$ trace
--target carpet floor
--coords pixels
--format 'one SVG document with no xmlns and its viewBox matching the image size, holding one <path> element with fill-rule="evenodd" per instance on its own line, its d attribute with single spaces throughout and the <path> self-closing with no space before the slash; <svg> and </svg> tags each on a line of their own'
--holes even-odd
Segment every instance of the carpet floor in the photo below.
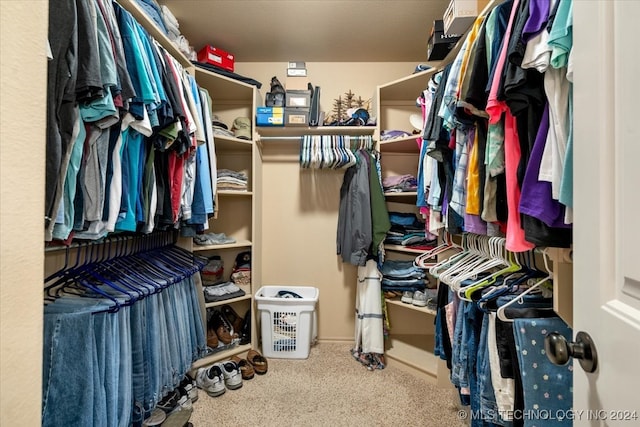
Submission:
<svg viewBox="0 0 640 427">
<path fill-rule="evenodd" d="M 319 343 L 311 348 L 309 358 L 304 360 L 280 359 L 269 359 L 268 373 L 243 382 L 243 387 L 236 390 L 227 390 L 222 396 L 212 398 L 201 389 L 190 420 L 195 427 L 222 426 L 386 426 L 431 426 L 464 427 L 468 425 L 458 418 L 458 410 L 452 389 L 439 389 L 429 381 L 391 366 L 381 370 L 369 371 L 350 355 L 351 343 Z"/>
</svg>

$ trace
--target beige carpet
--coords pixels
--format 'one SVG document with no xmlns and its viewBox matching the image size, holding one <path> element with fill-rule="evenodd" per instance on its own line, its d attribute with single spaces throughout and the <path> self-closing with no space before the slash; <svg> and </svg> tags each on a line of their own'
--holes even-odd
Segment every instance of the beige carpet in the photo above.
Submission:
<svg viewBox="0 0 640 427">
<path fill-rule="evenodd" d="M 352 357 L 349 351 L 351 343 L 319 343 L 311 348 L 310 356 L 307 360 L 269 359 L 269 370 L 267 374 L 244 382 L 243 387 L 237 390 L 228 390 L 221 396 L 213 398 L 200 389 L 191 420 L 195 427 L 222 426 L 431 426 L 463 427 L 467 425 L 458 419 L 458 411 L 452 390 L 438 390 L 434 384 L 393 367 L 388 367 L 383 370 L 369 371 Z"/>
</svg>

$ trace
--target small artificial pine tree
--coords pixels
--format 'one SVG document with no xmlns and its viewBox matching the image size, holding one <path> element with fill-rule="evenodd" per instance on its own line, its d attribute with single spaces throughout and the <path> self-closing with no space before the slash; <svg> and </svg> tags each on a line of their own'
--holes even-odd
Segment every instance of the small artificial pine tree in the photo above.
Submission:
<svg viewBox="0 0 640 427">
<path fill-rule="evenodd" d="M 346 114 L 346 110 L 354 107 L 354 103 L 355 95 L 350 89 L 349 91 L 345 93 L 345 112 Z M 349 118 L 345 116 L 344 120 Z"/>
<path fill-rule="evenodd" d="M 343 101 L 341 96 L 338 97 L 338 98 L 334 100 L 333 110 L 333 120 L 338 121 L 342 120 L 343 115 L 345 114 L 344 109 L 344 101 Z"/>
</svg>

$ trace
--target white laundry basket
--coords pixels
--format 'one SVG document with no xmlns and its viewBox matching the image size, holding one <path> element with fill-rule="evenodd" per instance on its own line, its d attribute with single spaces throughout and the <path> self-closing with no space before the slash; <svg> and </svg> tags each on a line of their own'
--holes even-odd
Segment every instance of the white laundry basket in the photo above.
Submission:
<svg viewBox="0 0 640 427">
<path fill-rule="evenodd" d="M 316 317 L 315 310 L 319 295 L 319 289 L 313 287 L 291 286 L 262 286 L 255 297 L 260 316 L 262 339 L 262 351 L 264 356 L 274 358 L 303 359 L 308 358 L 312 341 L 315 340 Z M 302 298 L 293 297 L 294 293 Z"/>
</svg>

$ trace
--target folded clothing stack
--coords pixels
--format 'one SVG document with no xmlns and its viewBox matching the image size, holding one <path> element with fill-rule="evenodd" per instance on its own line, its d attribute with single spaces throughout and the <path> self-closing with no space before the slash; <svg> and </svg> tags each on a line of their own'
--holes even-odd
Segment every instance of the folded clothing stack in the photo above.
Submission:
<svg viewBox="0 0 640 427">
<path fill-rule="evenodd" d="M 422 250 L 428 250 L 434 248 L 437 242 L 436 240 L 427 240 L 425 236 L 425 223 L 418 219 L 416 215 L 412 213 L 394 212 L 389 212 L 389 217 L 391 225 L 390 229 L 385 238 L 385 243 L 390 244 L 400 245 Z"/>
<path fill-rule="evenodd" d="M 231 281 L 236 284 L 241 285 L 250 285 L 251 281 L 251 251 L 246 251 L 238 254 L 235 261 L 231 276 Z"/>
<path fill-rule="evenodd" d="M 418 290 L 423 291 L 426 287 L 427 282 L 424 270 L 414 265 L 413 261 L 393 260 L 388 259 L 384 261 L 380 270 L 383 276 L 381 282 L 382 291 L 414 291 Z"/>
<path fill-rule="evenodd" d="M 384 178 L 382 182 L 383 188 L 385 193 L 396 192 L 412 192 L 417 190 L 417 180 L 413 175 L 405 174 L 407 175 L 389 176 Z"/>
<path fill-rule="evenodd" d="M 245 172 L 238 172 L 227 169 L 218 169 L 217 174 L 217 190 L 243 191 L 247 191 L 248 187 L 247 186 L 248 178 Z"/>
<path fill-rule="evenodd" d="M 162 17 L 167 30 L 167 34 L 172 41 L 174 41 L 180 37 L 181 33 L 179 29 L 179 23 L 178 21 L 170 10 L 166 5 L 161 5 Z"/>
<path fill-rule="evenodd" d="M 244 296 L 246 293 L 241 289 L 233 282 L 224 282 L 217 284 L 203 287 L 203 291 L 206 302 L 213 302 L 227 300 L 233 298 Z"/>
<path fill-rule="evenodd" d="M 226 235 L 225 233 L 205 233 L 196 235 L 193 239 L 195 244 L 200 245 L 218 245 L 236 243 L 235 239 Z"/>
<path fill-rule="evenodd" d="M 217 255 L 209 257 L 208 263 L 205 266 L 201 272 L 202 283 L 204 286 L 208 286 L 217 284 L 223 281 L 224 267 L 223 261 L 220 256 Z"/>
</svg>

